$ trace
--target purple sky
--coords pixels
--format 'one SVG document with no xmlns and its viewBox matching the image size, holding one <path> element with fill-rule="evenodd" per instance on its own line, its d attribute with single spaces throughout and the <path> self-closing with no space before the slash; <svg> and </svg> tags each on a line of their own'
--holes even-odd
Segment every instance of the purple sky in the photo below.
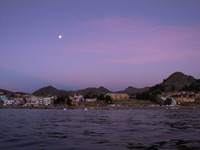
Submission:
<svg viewBox="0 0 200 150">
<path fill-rule="evenodd" d="M 76 90 L 88 87 L 95 87 L 104 86 L 113 91 L 122 90 L 129 86 L 140 88 L 157 84 L 174 72 L 179 71 L 200 79 L 200 0 L 87 0 L 0 0 L 0 87 L 8 90 L 15 91 L 33 92 L 39 88 L 46 86 L 51 85 L 59 89 L 70 90 Z M 61 40 L 57 37 L 62 34 Z"/>
</svg>

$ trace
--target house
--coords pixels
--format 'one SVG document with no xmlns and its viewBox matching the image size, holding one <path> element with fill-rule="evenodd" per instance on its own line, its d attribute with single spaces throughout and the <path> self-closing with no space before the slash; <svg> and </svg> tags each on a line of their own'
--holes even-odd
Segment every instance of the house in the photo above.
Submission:
<svg viewBox="0 0 200 150">
<path fill-rule="evenodd" d="M 128 94 L 124 93 L 107 93 L 106 96 L 110 96 L 112 98 L 110 99 L 117 100 L 129 99 L 130 97 Z"/>
<path fill-rule="evenodd" d="M 5 106 L 10 105 L 14 105 L 15 104 L 15 100 L 11 100 L 7 99 L 8 100 L 5 100 L 3 105 Z"/>
<path fill-rule="evenodd" d="M 0 100 L 4 102 L 5 101 L 8 99 L 5 95 L 0 95 Z"/>
<path fill-rule="evenodd" d="M 86 98 L 85 101 L 88 102 L 94 102 L 98 100 L 95 98 Z"/>
<path fill-rule="evenodd" d="M 177 101 L 172 97 L 171 98 L 170 94 L 165 94 L 161 95 L 157 95 L 157 99 L 156 97 L 158 103 L 167 105 L 176 106 L 177 105 Z"/>
<path fill-rule="evenodd" d="M 0 95 L 0 104 L 1 106 L 5 104 L 5 100 L 6 101 L 9 99 L 4 95 L 3 94 L 5 93 L 1 92 Z"/>
<path fill-rule="evenodd" d="M 33 96 L 30 98 L 30 102 L 34 102 L 39 103 L 39 101 L 40 97 Z"/>
<path fill-rule="evenodd" d="M 195 99 L 194 98 L 186 97 L 176 97 L 175 99 L 179 104 L 182 103 L 189 103 L 187 102 L 194 103 L 195 101 Z"/>
<path fill-rule="evenodd" d="M 26 102 L 22 99 L 24 98 L 14 98 L 15 102 L 14 104 L 17 105 L 22 105 Z"/>
<path fill-rule="evenodd" d="M 80 95 L 74 94 L 74 97 L 71 97 L 70 95 L 71 104 L 74 106 L 79 106 L 80 105 L 80 101 L 83 101 L 84 99 L 84 97 L 83 96 L 79 94 Z"/>
<path fill-rule="evenodd" d="M 74 94 L 74 100 L 81 101 L 79 100 L 84 100 L 84 97 L 83 96 L 79 94 L 79 95 Z"/>
<path fill-rule="evenodd" d="M 53 97 L 42 97 L 41 99 L 40 97 L 38 101 L 39 105 L 45 106 L 49 106 L 53 104 L 55 98 Z"/>
<path fill-rule="evenodd" d="M 39 98 L 41 97 L 32 96 L 30 97 L 29 97 L 26 99 L 27 101 L 26 105 L 29 106 L 35 106 L 35 107 L 39 105 Z"/>
</svg>

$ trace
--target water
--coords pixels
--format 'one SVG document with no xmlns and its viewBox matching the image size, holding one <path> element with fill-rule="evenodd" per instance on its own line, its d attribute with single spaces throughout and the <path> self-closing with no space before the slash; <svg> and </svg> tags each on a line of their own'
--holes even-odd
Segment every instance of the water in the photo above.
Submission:
<svg viewBox="0 0 200 150">
<path fill-rule="evenodd" d="M 40 150 L 44 149 L 53 150 L 74 150 L 78 149 L 85 150 L 96 150 L 109 149 L 113 150 L 124 149 L 140 149 L 144 150 L 149 149 L 200 149 L 200 110 L 195 109 L 193 110 L 147 110 L 149 109 L 136 110 L 68 110 L 32 109 L 0 109 L 0 149 L 13 150 Z"/>
</svg>

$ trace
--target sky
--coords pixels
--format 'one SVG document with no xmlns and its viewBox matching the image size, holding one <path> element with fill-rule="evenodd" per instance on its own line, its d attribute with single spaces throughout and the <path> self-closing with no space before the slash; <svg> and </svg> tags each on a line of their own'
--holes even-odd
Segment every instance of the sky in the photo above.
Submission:
<svg viewBox="0 0 200 150">
<path fill-rule="evenodd" d="M 182 72 L 187 75 L 191 75 L 196 78 L 200 79 L 200 0 L 95 0 L 0 0 L 0 89 L 5 89 L 16 92 L 21 91 L 31 93 L 40 88 L 50 85 L 63 90 L 77 90 L 89 87 L 98 87 L 103 86 L 113 91 L 123 90 L 129 86 L 140 88 L 148 86 L 152 86 L 161 82 L 174 72 Z M 58 38 L 60 34 L 63 38 Z"/>
</svg>

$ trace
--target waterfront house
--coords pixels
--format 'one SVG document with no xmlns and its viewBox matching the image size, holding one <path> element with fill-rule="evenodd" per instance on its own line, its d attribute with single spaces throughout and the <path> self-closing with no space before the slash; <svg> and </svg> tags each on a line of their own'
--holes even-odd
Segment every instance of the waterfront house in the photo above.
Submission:
<svg viewBox="0 0 200 150">
<path fill-rule="evenodd" d="M 95 98 L 86 98 L 85 101 L 88 102 L 94 102 L 98 100 Z"/>
<path fill-rule="evenodd" d="M 44 106 L 49 106 L 53 104 L 55 98 L 53 97 L 42 97 L 41 99 L 40 97 L 38 101 L 39 105 Z"/>
<path fill-rule="evenodd" d="M 8 99 L 5 95 L 0 95 L 0 100 L 4 102 L 5 101 Z"/>
<path fill-rule="evenodd" d="M 195 102 L 195 98 L 185 97 L 176 97 L 175 99 L 179 104 L 182 103 L 189 103 L 187 102 L 194 103 Z"/>
<path fill-rule="evenodd" d="M 18 105 L 22 105 L 26 102 L 22 99 L 24 98 L 14 98 L 15 102 L 14 104 L 20 106 Z"/>
<path fill-rule="evenodd" d="M 74 94 L 74 100 L 81 101 L 79 100 L 84 100 L 84 97 L 80 94 L 76 95 L 78 94 Z"/>
<path fill-rule="evenodd" d="M 39 105 L 39 98 L 41 97 L 31 96 L 26 99 L 27 101 L 26 105 L 29 106 L 35 106 L 35 107 Z"/>
<path fill-rule="evenodd" d="M 112 100 L 118 100 L 129 99 L 130 97 L 128 94 L 124 93 L 107 93 L 106 96 L 110 96 Z"/>
<path fill-rule="evenodd" d="M 80 95 L 74 94 L 74 97 L 71 97 L 70 95 L 71 104 L 74 106 L 79 106 L 80 105 L 80 101 L 83 102 L 84 98 L 83 96 L 79 94 Z"/>
<path fill-rule="evenodd" d="M 5 106 L 10 105 L 14 105 L 15 104 L 15 100 L 11 100 L 7 99 L 8 100 L 5 100 L 3 105 Z"/>
</svg>

